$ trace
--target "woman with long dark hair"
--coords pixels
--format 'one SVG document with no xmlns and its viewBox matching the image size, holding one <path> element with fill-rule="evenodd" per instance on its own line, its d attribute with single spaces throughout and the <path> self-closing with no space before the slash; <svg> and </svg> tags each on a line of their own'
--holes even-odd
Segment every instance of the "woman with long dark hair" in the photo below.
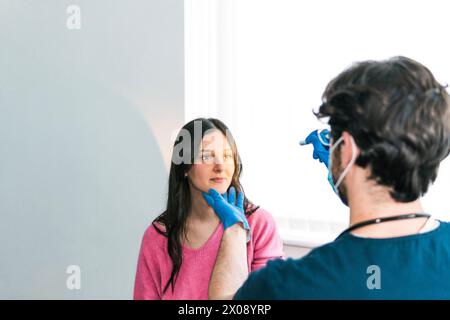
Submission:
<svg viewBox="0 0 450 320">
<path fill-rule="evenodd" d="M 134 299 L 207 299 L 210 276 L 214 267 L 223 232 L 223 225 L 213 209 L 205 200 L 203 193 L 213 189 L 222 195 L 231 189 L 243 192 L 239 179 L 242 172 L 242 166 L 235 142 L 229 130 L 220 120 L 200 118 L 191 121 L 182 128 L 175 141 L 169 177 L 168 197 L 166 210 L 152 222 L 143 237 L 138 262 L 134 291 Z M 247 263 L 249 273 L 264 266 L 268 260 L 283 257 L 282 244 L 277 232 L 275 222 L 268 212 L 253 204 L 244 196 L 244 211 L 250 230 L 247 246 Z"/>
</svg>

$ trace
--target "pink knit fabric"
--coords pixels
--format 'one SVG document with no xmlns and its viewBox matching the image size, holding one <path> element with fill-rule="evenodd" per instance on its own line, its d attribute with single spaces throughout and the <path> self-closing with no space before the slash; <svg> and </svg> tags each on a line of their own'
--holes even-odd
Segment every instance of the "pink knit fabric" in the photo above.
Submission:
<svg viewBox="0 0 450 320">
<path fill-rule="evenodd" d="M 208 288 L 209 282 L 219 249 L 223 233 L 223 224 L 219 224 L 219 226 L 201 248 L 193 249 L 183 246 L 183 260 L 173 292 L 170 286 L 163 295 L 163 290 L 170 276 L 172 268 L 172 263 L 167 251 L 167 238 L 157 232 L 152 225 L 148 227 L 143 237 L 138 261 L 134 291 L 134 299 L 195 299 L 202 300 L 208 298 Z M 247 243 L 247 252 L 249 272 L 256 270 L 264 266 L 269 259 L 283 258 L 282 242 L 277 232 L 276 225 L 271 215 L 263 209 L 260 208 L 247 218 L 251 229 L 252 240 Z"/>
</svg>

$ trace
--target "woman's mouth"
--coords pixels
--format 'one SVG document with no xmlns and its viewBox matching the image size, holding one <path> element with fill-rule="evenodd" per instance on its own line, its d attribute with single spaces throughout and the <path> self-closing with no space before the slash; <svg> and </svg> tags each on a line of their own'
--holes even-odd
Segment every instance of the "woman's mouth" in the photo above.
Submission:
<svg viewBox="0 0 450 320">
<path fill-rule="evenodd" d="M 226 182 L 226 178 L 214 178 L 209 180 L 213 181 L 214 183 L 218 183 L 218 184 Z"/>
</svg>

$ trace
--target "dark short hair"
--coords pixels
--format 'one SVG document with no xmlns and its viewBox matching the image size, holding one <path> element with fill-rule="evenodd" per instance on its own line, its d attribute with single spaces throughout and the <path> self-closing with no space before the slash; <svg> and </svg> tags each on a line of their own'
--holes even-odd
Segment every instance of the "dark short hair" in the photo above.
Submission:
<svg viewBox="0 0 450 320">
<path fill-rule="evenodd" d="M 450 98 L 445 86 L 442 86 L 425 66 L 409 58 L 399 56 L 381 61 L 366 61 L 353 64 L 330 82 L 323 93 L 322 104 L 315 115 L 319 118 L 327 118 L 331 129 L 331 136 L 335 142 L 344 131 L 350 132 L 361 152 L 354 164 L 364 168 L 369 166 L 371 173 L 370 178 L 380 185 L 390 187 L 391 198 L 401 202 L 413 201 L 427 192 L 429 185 L 435 181 L 441 161 L 448 155 L 450 148 Z"/>
</svg>

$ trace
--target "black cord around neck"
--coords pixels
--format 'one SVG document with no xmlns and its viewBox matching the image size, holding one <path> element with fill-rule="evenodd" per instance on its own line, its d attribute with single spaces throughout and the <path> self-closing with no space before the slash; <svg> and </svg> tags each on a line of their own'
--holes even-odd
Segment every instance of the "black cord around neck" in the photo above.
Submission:
<svg viewBox="0 0 450 320">
<path fill-rule="evenodd" d="M 398 220 L 411 219 L 416 218 L 427 217 L 427 218 L 431 217 L 431 215 L 426 213 L 408 213 L 410 214 L 405 214 L 393 216 L 378 218 L 361 222 L 354 225 L 348 228 L 341 233 L 338 237 L 338 238 L 343 235 L 348 233 L 356 229 L 369 225 Z"/>
</svg>

